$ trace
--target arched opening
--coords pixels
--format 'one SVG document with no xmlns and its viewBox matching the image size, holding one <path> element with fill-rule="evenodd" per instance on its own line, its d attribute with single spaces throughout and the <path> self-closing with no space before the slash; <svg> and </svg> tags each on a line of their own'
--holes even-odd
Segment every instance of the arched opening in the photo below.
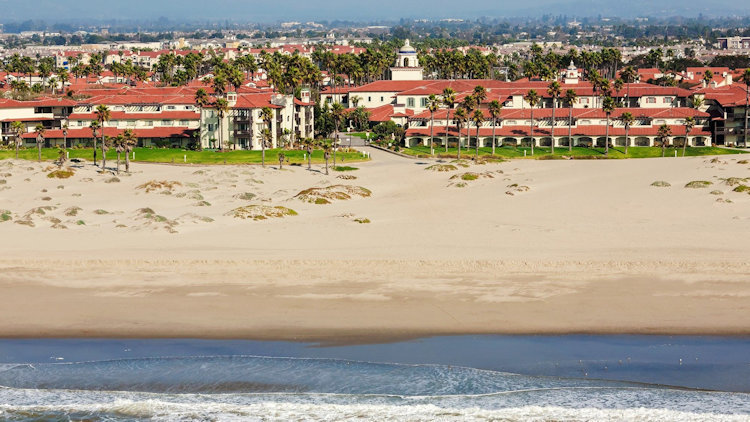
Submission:
<svg viewBox="0 0 750 422">
<path fill-rule="evenodd" d="M 520 142 L 520 146 L 527 147 L 531 147 L 532 143 L 532 138 L 528 137 L 523 137 Z"/>
<path fill-rule="evenodd" d="M 409 138 L 407 142 L 407 146 L 410 147 L 411 147 L 422 144 L 423 142 L 422 138 L 416 137 L 412 138 Z"/>
<path fill-rule="evenodd" d="M 626 142 L 626 138 L 624 137 L 617 137 L 615 141 L 615 145 L 618 146 L 625 146 Z"/>
<path fill-rule="evenodd" d="M 508 137 L 502 138 L 501 145 L 513 146 L 514 147 L 518 145 L 518 142 L 516 138 Z"/>
<path fill-rule="evenodd" d="M 448 140 L 448 146 L 451 148 L 457 148 L 458 142 L 458 138 L 456 137 L 450 137 Z"/>
<path fill-rule="evenodd" d="M 540 143 L 541 146 L 550 147 L 552 144 L 552 138 L 550 137 L 543 137 L 545 138 L 541 138 Z"/>
<path fill-rule="evenodd" d="M 645 137 L 637 137 L 635 140 L 635 146 L 648 146 L 650 145 L 650 141 L 649 138 Z"/>
<path fill-rule="evenodd" d="M 673 137 L 672 144 L 676 147 L 683 147 L 683 145 L 686 141 L 686 137 L 675 137 L 674 139 Z"/>
<path fill-rule="evenodd" d="M 693 146 L 706 146 L 706 138 L 702 137 L 697 137 L 693 138 Z"/>
<path fill-rule="evenodd" d="M 483 141 L 482 146 L 487 146 L 491 147 L 493 143 L 493 141 L 492 137 L 486 137 L 488 138 L 484 138 Z M 495 138 L 495 144 L 497 145 L 500 141 L 500 139 L 499 138 Z"/>
<path fill-rule="evenodd" d="M 403 67 L 409 67 L 409 58 L 404 58 L 403 63 Z"/>
<path fill-rule="evenodd" d="M 605 147 L 605 142 L 607 138 L 603 137 L 599 137 L 597 138 L 596 139 L 596 147 Z M 609 141 L 611 145 L 611 138 L 609 138 Z"/>
<path fill-rule="evenodd" d="M 590 148 L 593 144 L 593 139 L 589 137 L 580 137 L 577 143 L 576 144 L 577 146 Z"/>
<path fill-rule="evenodd" d="M 563 146 L 568 147 L 570 142 L 570 138 L 566 137 L 562 137 L 564 138 L 560 138 L 559 143 L 560 146 Z"/>
</svg>

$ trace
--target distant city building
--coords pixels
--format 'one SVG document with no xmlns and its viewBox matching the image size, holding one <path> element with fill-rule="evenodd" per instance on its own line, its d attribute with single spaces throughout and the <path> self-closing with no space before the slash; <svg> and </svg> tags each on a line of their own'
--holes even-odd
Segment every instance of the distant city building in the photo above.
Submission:
<svg viewBox="0 0 750 422">
<path fill-rule="evenodd" d="M 718 38 L 718 44 L 721 49 L 738 50 L 743 50 L 747 49 L 750 50 L 750 37 L 743 37 L 737 36 L 735 37 L 728 37 Z"/>
</svg>

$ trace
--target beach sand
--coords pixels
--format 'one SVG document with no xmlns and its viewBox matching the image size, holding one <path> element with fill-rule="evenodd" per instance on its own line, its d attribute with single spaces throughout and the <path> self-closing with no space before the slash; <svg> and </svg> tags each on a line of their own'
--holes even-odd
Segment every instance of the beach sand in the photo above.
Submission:
<svg viewBox="0 0 750 422">
<path fill-rule="evenodd" d="M 0 222 L 0 279 L 0 337 L 214 337 L 346 342 L 385 341 L 442 334 L 569 333 L 750 334 L 750 194 L 734 192 L 726 178 L 750 178 L 750 167 L 741 156 L 701 157 L 631 160 L 520 160 L 462 167 L 444 173 L 427 169 L 436 160 L 412 160 L 372 150 L 373 162 L 351 164 L 360 170 L 324 175 L 321 167 L 233 166 L 186 166 L 133 163 L 131 175 L 98 174 L 90 163 L 74 164 L 75 175 L 68 179 L 47 178 L 49 163 L 0 160 Z M 234 218 L 232 210 L 249 205 L 290 208 L 298 214 L 260 220 Z M 308 188 L 329 188 L 322 193 L 335 199 L 329 205 L 306 202 L 295 196 Z M 138 188 L 152 181 L 180 182 L 169 187 Z M 690 181 L 711 181 L 706 188 L 685 188 Z M 460 175 L 471 171 L 478 179 L 464 181 Z M 650 186 L 655 181 L 669 182 L 669 187 Z M 269 208 L 254 207 L 250 213 L 269 212 Z"/>
</svg>

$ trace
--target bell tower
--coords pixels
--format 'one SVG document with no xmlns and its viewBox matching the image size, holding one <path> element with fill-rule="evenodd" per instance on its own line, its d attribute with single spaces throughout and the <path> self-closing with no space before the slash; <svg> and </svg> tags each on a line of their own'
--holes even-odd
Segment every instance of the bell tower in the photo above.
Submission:
<svg viewBox="0 0 750 422">
<path fill-rule="evenodd" d="M 419 64 L 418 56 L 416 50 L 410 45 L 410 41 L 407 39 L 403 47 L 400 48 L 397 54 L 396 66 L 390 68 L 391 80 L 402 81 L 423 80 L 423 69 Z"/>
</svg>

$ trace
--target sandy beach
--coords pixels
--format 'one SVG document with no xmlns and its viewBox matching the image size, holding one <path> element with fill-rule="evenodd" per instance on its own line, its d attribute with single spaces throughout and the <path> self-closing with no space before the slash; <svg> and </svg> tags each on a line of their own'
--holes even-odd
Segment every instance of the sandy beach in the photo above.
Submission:
<svg viewBox="0 0 750 422">
<path fill-rule="evenodd" d="M 478 333 L 578 333 L 750 334 L 750 194 L 733 191 L 742 178 L 750 178 L 750 167 L 743 156 L 698 157 L 632 160 L 521 160 L 479 165 L 407 159 L 373 150 L 371 162 L 350 164 L 359 170 L 323 174 L 322 167 L 232 166 L 182 166 L 133 163 L 131 175 L 98 172 L 90 163 L 73 163 L 74 175 L 67 179 L 47 178 L 51 164 L 6 160 L 0 166 L 0 248 L 0 336 L 11 337 L 212 337 L 309 340 L 331 342 L 385 341 L 418 336 Z M 274 206 L 292 210 L 297 214 L 259 219 L 235 217 L 273 213 Z M 692 181 L 712 182 L 703 188 L 685 188 Z M 434 171 L 434 165 L 451 164 L 456 170 Z M 651 186 L 656 181 L 668 182 L 668 187 Z"/>
</svg>

